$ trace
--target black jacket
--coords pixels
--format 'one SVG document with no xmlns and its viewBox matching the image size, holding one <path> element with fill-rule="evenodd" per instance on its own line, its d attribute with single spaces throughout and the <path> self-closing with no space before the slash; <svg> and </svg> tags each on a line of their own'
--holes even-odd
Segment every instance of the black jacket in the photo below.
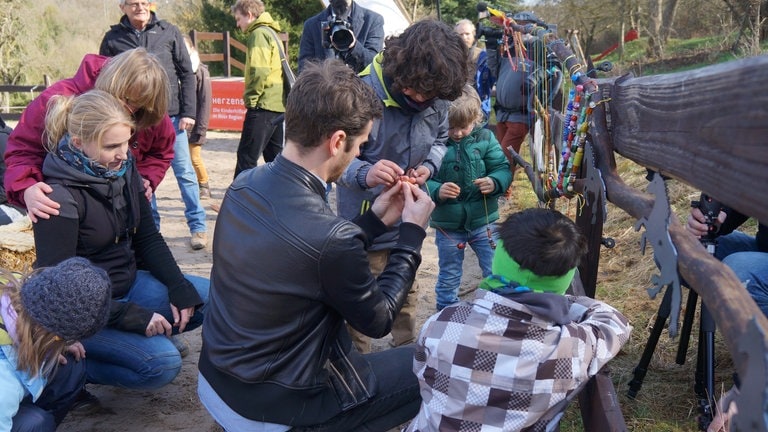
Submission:
<svg viewBox="0 0 768 432">
<path fill-rule="evenodd" d="M 362 71 L 367 65 L 371 63 L 375 55 L 382 50 L 384 39 L 384 21 L 382 16 L 353 2 L 350 14 L 350 24 L 356 40 L 355 47 L 345 52 L 339 53 L 339 57 L 356 72 Z M 321 60 L 334 57 L 336 52 L 331 48 L 327 49 L 323 48 L 323 39 L 322 22 L 330 19 L 332 9 L 329 5 L 325 10 L 305 21 L 300 43 L 298 62 L 298 69 L 300 73 L 306 61 Z"/>
<path fill-rule="evenodd" d="M 44 162 L 43 168 L 44 180 L 54 189 L 49 197 L 61 205 L 59 215 L 39 220 L 33 226 L 36 251 L 36 267 L 52 266 L 72 256 L 85 257 L 109 274 L 112 285 L 112 299 L 120 299 L 128 293 L 136 277 L 137 257 L 141 258 L 143 267 L 167 287 L 171 303 L 180 309 L 201 305 L 202 301 L 194 287 L 183 275 L 163 238 L 155 226 L 148 201 L 145 197 L 141 179 L 133 162 L 125 175 L 113 181 L 85 174 L 73 168 L 57 155 L 49 153 Z M 154 312 L 132 303 L 113 301 L 108 325 L 122 330 L 143 334 Z"/>
<path fill-rule="evenodd" d="M 123 16 L 118 24 L 111 26 L 110 30 L 105 34 L 101 43 L 99 54 L 112 57 L 128 50 L 140 47 L 155 55 L 165 70 L 169 78 L 170 96 L 168 112 L 169 116 L 196 118 L 196 81 L 190 58 L 180 31 L 176 26 L 163 20 L 159 20 L 152 11 L 150 21 L 144 31 L 137 33 L 128 20 L 127 16 Z"/>
<path fill-rule="evenodd" d="M 401 223 L 399 244 L 393 248 L 387 265 L 381 276 L 375 278 L 370 272 L 366 249 L 374 235 L 386 232 L 383 223 L 370 211 L 353 222 L 336 216 L 325 200 L 325 181 L 279 155 L 273 162 L 245 172 L 236 179 L 227 192 L 216 225 L 210 297 L 202 332 L 203 344 L 199 364 L 200 372 L 229 407 L 248 419 L 297 426 L 319 424 L 375 395 L 375 378 L 367 362 L 352 348 L 344 321 L 366 335 L 377 338 L 387 334 L 405 299 L 421 259 L 418 251 L 426 234 L 422 228 L 410 223 Z"/>
</svg>

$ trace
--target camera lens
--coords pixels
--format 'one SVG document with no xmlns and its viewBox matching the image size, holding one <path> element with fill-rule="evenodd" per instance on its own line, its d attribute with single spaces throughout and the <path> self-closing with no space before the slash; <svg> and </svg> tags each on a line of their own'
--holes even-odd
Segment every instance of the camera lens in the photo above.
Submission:
<svg viewBox="0 0 768 432">
<path fill-rule="evenodd" d="M 341 25 L 335 25 L 331 31 L 331 37 L 330 35 L 331 42 L 335 49 L 339 51 L 347 51 L 354 42 L 354 35 L 352 31 L 345 26 Z"/>
</svg>

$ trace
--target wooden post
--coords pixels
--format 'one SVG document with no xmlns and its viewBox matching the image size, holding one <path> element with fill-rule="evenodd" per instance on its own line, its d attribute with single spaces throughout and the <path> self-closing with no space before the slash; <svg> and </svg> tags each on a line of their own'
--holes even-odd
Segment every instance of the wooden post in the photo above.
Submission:
<svg viewBox="0 0 768 432">
<path fill-rule="evenodd" d="M 230 39 L 231 37 L 229 32 L 226 31 L 222 33 L 223 35 L 223 42 L 224 40 L 223 47 L 224 65 L 225 77 L 231 77 L 231 56 Z"/>
</svg>

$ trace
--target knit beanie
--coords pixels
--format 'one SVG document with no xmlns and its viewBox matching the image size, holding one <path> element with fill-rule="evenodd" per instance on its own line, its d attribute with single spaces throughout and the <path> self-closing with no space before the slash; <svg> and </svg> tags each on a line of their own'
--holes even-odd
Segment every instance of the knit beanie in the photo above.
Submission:
<svg viewBox="0 0 768 432">
<path fill-rule="evenodd" d="M 55 266 L 45 268 L 33 274 L 21 287 L 21 302 L 29 316 L 42 327 L 66 341 L 76 341 L 90 337 L 103 328 L 108 319 L 111 300 L 111 283 L 106 271 L 92 265 L 86 258 L 74 257 L 61 262 Z"/>
</svg>

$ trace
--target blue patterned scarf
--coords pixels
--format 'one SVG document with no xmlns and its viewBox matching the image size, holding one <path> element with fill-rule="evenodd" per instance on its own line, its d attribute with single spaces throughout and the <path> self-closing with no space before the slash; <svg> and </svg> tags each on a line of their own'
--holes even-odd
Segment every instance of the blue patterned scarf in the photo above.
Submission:
<svg viewBox="0 0 768 432">
<path fill-rule="evenodd" d="M 123 176 L 126 172 L 132 159 L 130 157 L 124 161 L 119 170 L 112 170 L 85 155 L 82 150 L 78 149 L 71 145 L 71 138 L 68 132 L 61 139 L 58 145 L 57 151 L 57 155 L 68 164 L 79 171 L 92 176 L 107 179 L 112 179 Z"/>
</svg>

